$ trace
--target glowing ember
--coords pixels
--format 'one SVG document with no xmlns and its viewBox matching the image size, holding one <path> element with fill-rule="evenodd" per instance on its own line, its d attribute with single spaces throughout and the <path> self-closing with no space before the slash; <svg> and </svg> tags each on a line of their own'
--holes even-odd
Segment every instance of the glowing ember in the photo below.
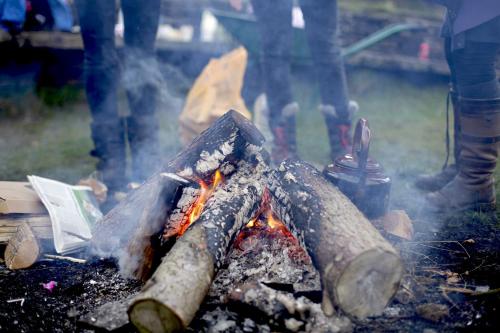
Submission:
<svg viewBox="0 0 500 333">
<path fill-rule="evenodd" d="M 217 170 L 210 185 L 201 180 L 199 182 L 201 189 L 200 195 L 190 209 L 188 216 L 190 216 L 186 220 L 181 226 L 178 235 L 179 236 L 183 235 L 184 233 L 189 227 L 192 224 L 198 219 L 203 211 L 205 204 L 219 184 L 225 180 L 219 170 Z"/>
<path fill-rule="evenodd" d="M 264 238 L 285 240 L 291 244 L 298 246 L 298 242 L 292 234 L 282 222 L 274 215 L 268 190 L 266 189 L 263 195 L 261 204 L 256 214 L 256 217 L 249 221 L 238 236 L 235 242 L 235 246 L 241 250 L 243 250 L 243 243 L 248 240 L 255 237 L 262 240 Z"/>
</svg>

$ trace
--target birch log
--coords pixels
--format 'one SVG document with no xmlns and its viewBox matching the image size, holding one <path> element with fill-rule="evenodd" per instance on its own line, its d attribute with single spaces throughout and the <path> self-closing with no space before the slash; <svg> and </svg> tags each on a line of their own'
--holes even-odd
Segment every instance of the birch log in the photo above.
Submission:
<svg viewBox="0 0 500 333">
<path fill-rule="evenodd" d="M 140 332 L 172 332 L 185 329 L 194 317 L 209 289 L 217 271 L 221 267 L 230 244 L 244 224 L 250 220 L 258 207 L 263 190 L 263 183 L 257 171 L 239 166 L 238 171 L 223 185 L 218 187 L 207 202 L 204 210 L 199 218 L 174 245 L 164 258 L 162 262 L 128 310 L 130 320 Z"/>
<path fill-rule="evenodd" d="M 360 318 L 382 314 L 383 310 L 397 290 L 402 277 L 403 269 L 399 255 L 354 205 L 351 201 L 309 164 L 299 161 L 285 161 L 271 176 L 270 189 L 274 202 L 274 206 L 279 217 L 304 244 L 321 276 L 323 292 L 323 308 L 327 314 L 333 314 L 335 304 L 348 314 Z"/>
</svg>

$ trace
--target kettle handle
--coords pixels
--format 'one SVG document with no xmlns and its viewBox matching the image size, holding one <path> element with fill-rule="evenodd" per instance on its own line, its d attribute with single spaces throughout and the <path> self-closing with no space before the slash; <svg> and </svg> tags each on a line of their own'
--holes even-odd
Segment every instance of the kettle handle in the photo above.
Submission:
<svg viewBox="0 0 500 333">
<path fill-rule="evenodd" d="M 357 123 L 353 139 L 352 154 L 353 157 L 358 163 L 360 173 L 364 173 L 368 159 L 371 137 L 371 131 L 367 120 L 363 118 L 360 118 Z"/>
</svg>

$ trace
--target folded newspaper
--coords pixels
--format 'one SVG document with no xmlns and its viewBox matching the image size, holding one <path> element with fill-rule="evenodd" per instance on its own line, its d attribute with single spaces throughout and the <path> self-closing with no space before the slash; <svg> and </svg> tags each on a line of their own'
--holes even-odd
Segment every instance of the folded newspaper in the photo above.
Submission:
<svg viewBox="0 0 500 333">
<path fill-rule="evenodd" d="M 28 176 L 28 179 L 49 213 L 52 224 L 52 228 L 54 237 L 54 245 L 57 252 L 62 254 L 76 251 L 86 246 L 92 235 L 92 229 L 97 220 L 103 217 L 99 209 L 97 202 L 90 187 L 84 186 L 73 186 L 57 181 L 37 176 Z"/>
</svg>

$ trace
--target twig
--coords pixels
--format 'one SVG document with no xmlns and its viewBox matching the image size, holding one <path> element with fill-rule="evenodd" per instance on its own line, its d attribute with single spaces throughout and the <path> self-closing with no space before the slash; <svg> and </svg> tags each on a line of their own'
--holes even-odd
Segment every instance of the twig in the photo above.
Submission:
<svg viewBox="0 0 500 333">
<path fill-rule="evenodd" d="M 488 291 L 482 292 L 474 292 L 470 295 L 474 296 L 478 296 L 489 295 L 493 294 L 500 293 L 500 288 L 496 288 L 498 289 L 493 289 Z"/>
<path fill-rule="evenodd" d="M 464 294 L 473 295 L 475 292 L 473 290 L 465 288 L 455 287 L 439 286 L 439 289 L 443 290 L 441 291 L 452 292 L 462 293 Z"/>
<path fill-rule="evenodd" d="M 406 249 L 401 249 L 404 251 L 422 256 L 432 262 L 436 265 L 438 265 L 438 262 L 434 260 L 430 257 L 422 253 L 417 252 Z"/>
<path fill-rule="evenodd" d="M 25 298 L 20 298 L 16 299 L 12 299 L 5 301 L 8 303 L 20 302 L 20 306 L 24 306 L 23 305 L 25 301 Z"/>
<path fill-rule="evenodd" d="M 451 304 L 452 304 L 452 307 L 450 309 L 458 307 L 456 303 L 449 297 L 445 289 L 441 289 L 442 296 Z"/>
<path fill-rule="evenodd" d="M 468 258 L 471 258 L 470 254 L 468 252 L 462 244 L 458 241 L 454 241 L 452 240 L 448 241 L 444 240 L 445 241 L 427 241 L 411 242 L 407 242 L 407 244 L 412 244 L 410 243 L 421 245 L 424 243 L 455 243 L 459 245 L 464 251 Z M 452 250 L 447 249 L 450 251 Z"/>
<path fill-rule="evenodd" d="M 64 260 L 76 263 L 85 264 L 87 261 L 83 259 L 80 259 L 67 256 L 61 256 L 57 255 L 45 254 L 44 256 L 47 258 L 51 259 L 55 259 Z"/>
</svg>

